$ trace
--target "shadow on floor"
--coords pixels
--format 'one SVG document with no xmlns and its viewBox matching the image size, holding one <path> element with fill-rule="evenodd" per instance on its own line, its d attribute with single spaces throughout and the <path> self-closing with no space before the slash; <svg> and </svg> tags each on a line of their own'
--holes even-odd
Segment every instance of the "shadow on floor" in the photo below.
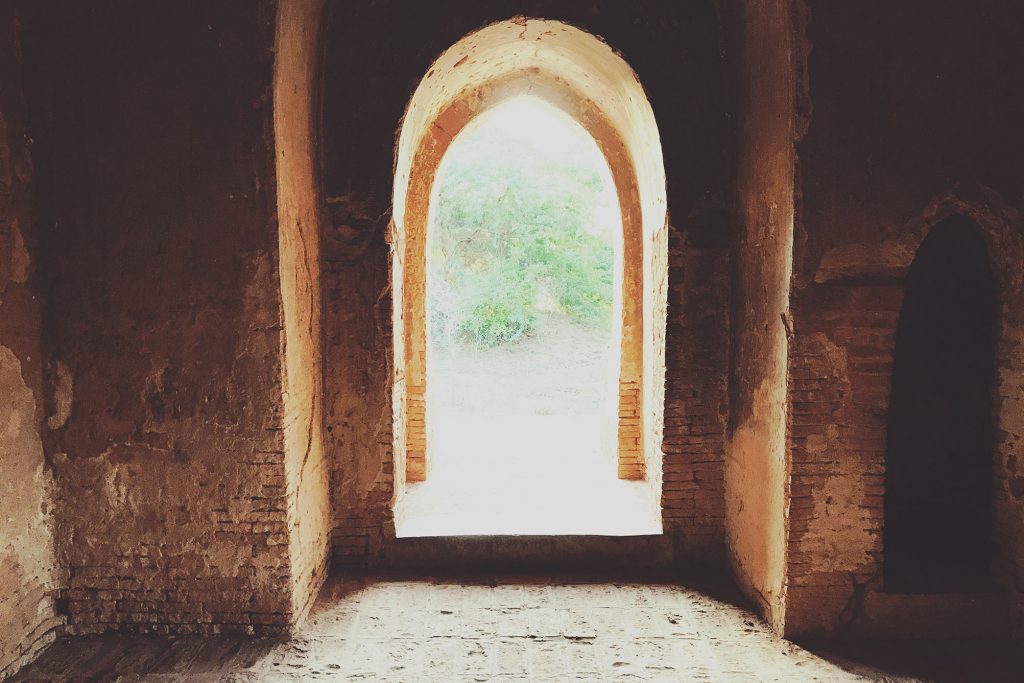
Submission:
<svg viewBox="0 0 1024 683">
<path fill-rule="evenodd" d="M 37 660 L 11 679 L 11 683 L 64 683 L 152 680 L 156 681 L 235 680 L 239 681 L 262 680 L 244 673 L 255 669 L 287 640 L 282 639 L 223 636 L 210 637 L 190 636 L 169 637 L 104 635 L 60 639 L 48 648 Z"/>
<path fill-rule="evenodd" d="M 912 681 L 922 680 L 937 683 L 1019 683 L 1024 681 L 1024 643 L 1006 640 L 990 641 L 938 640 L 858 640 L 858 641 L 823 643 L 802 643 L 807 650 L 847 671 L 875 680 Z"/>
<path fill-rule="evenodd" d="M 796 681 L 853 681 L 1024 682 L 1024 653 L 1016 642 L 896 641 L 797 644 L 777 637 L 746 605 L 738 591 L 721 574 L 679 579 L 678 572 L 644 570 L 613 573 L 580 571 L 555 575 L 447 573 L 430 577 L 407 573 L 335 576 L 329 579 L 305 623 L 290 638 L 98 636 L 62 639 L 46 650 L 39 659 L 12 679 L 16 682 L 197 681 L 220 682 L 342 680 L 407 681 L 471 681 L 628 680 L 741 682 Z"/>
</svg>

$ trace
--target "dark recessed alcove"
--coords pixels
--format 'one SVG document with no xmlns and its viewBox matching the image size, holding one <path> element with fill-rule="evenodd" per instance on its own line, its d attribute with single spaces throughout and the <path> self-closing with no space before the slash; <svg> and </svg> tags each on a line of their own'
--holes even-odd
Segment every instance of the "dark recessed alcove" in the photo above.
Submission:
<svg viewBox="0 0 1024 683">
<path fill-rule="evenodd" d="M 906 277 L 905 296 L 897 330 L 889 419 L 885 503 L 885 589 L 890 592 L 939 593 L 977 590 L 988 586 L 991 557 L 992 454 L 993 450 L 992 402 L 995 367 L 996 292 L 983 234 L 969 219 L 955 214 L 935 226 L 921 245 Z"/>
</svg>

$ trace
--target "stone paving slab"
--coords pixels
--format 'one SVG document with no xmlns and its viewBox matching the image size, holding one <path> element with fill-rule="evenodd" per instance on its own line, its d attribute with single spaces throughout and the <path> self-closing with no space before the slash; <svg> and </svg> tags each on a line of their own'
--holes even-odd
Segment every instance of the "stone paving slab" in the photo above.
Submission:
<svg viewBox="0 0 1024 683">
<path fill-rule="evenodd" d="M 383 577 L 333 578 L 325 588 L 304 625 L 289 639 L 127 637 L 109 636 L 60 640 L 12 681 L 210 681 L 242 683 L 253 681 L 716 681 L 733 682 L 802 681 L 912 681 L 921 680 L 1024 681 L 1020 658 L 1005 648 L 978 652 L 968 643 L 904 645 L 903 658 L 890 646 L 883 668 L 869 664 L 873 657 L 823 656 L 775 636 L 768 627 L 726 591 L 708 591 L 686 586 L 658 583 L 494 577 L 460 581 L 396 579 Z"/>
</svg>

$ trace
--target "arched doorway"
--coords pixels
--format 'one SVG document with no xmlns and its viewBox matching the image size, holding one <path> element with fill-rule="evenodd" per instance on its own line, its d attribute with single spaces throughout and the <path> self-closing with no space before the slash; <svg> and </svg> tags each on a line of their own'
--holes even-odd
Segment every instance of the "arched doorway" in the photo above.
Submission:
<svg viewBox="0 0 1024 683">
<path fill-rule="evenodd" d="M 921 245 L 907 275 L 904 301 L 897 330 L 889 419 L 885 501 L 884 566 L 885 589 L 889 591 L 923 593 L 968 591 L 987 586 L 992 555 L 991 518 L 994 438 L 992 404 L 995 371 L 997 296 L 984 236 L 969 219 L 955 214 L 936 225 Z"/>
<path fill-rule="evenodd" d="M 666 210 L 664 171 L 656 122 L 637 77 L 621 57 L 594 36 L 560 22 L 518 19 L 487 26 L 458 42 L 435 62 L 415 92 L 403 121 L 396 158 L 393 234 L 393 288 L 395 295 L 395 451 L 399 478 L 396 505 L 396 525 L 401 529 L 404 483 L 429 481 L 432 462 L 428 425 L 427 237 L 435 179 L 443 157 L 461 131 L 477 117 L 514 98 L 526 95 L 544 100 L 573 119 L 593 137 L 608 163 L 619 203 L 622 229 L 621 270 L 616 318 L 620 342 L 615 449 L 618 479 L 640 482 L 651 528 L 660 531 L 660 451 L 658 443 L 663 415 L 663 385 L 653 380 L 664 371 L 664 302 L 650 292 L 664 292 L 667 275 L 665 234 Z"/>
</svg>

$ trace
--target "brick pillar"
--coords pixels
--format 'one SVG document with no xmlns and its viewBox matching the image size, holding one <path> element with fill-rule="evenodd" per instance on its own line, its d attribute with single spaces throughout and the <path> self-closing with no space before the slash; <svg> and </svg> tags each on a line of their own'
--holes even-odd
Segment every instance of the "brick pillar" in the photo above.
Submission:
<svg viewBox="0 0 1024 683">
<path fill-rule="evenodd" d="M 633 480 L 643 480 L 647 474 L 642 446 L 641 387 L 639 382 L 622 379 L 619 386 L 618 411 L 618 475 L 620 479 Z"/>
</svg>

